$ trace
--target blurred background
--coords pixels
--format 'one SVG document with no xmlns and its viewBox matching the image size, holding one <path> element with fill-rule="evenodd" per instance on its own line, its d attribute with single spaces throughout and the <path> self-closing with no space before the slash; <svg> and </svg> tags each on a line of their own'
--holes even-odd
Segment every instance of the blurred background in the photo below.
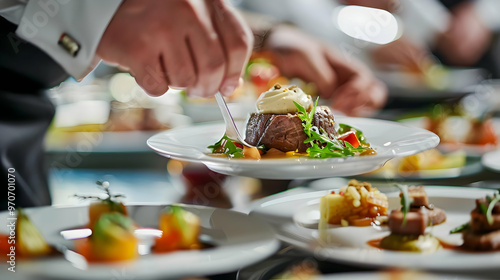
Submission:
<svg viewBox="0 0 500 280">
<path fill-rule="evenodd" d="M 439 148 L 406 158 L 393 160 L 377 171 L 355 177 L 359 180 L 368 180 L 378 187 L 399 182 L 467 186 L 498 187 L 499 170 L 498 139 L 500 132 L 500 53 L 499 49 L 500 1 L 376 0 L 273 0 L 233 0 L 233 4 L 244 14 L 262 45 L 257 46 L 244 73 L 243 82 L 227 100 L 230 109 L 236 119 L 245 120 L 253 110 L 257 97 L 276 83 L 297 85 L 310 95 L 317 97 L 322 89 L 311 76 L 291 69 L 304 67 L 299 63 L 284 64 L 279 48 L 265 48 L 266 40 L 281 27 L 291 28 L 332 49 L 344 60 L 362 63 L 387 88 L 388 98 L 381 109 L 371 112 L 368 117 L 398 121 L 407 125 L 429 129 L 441 137 Z M 124 193 L 126 202 L 142 203 L 155 202 L 182 202 L 247 211 L 252 200 L 287 189 L 301 187 L 317 190 L 341 187 L 348 178 L 329 178 L 318 180 L 263 180 L 217 174 L 202 165 L 166 159 L 147 147 L 146 140 L 160 131 L 223 120 L 214 99 L 190 99 L 184 90 L 171 90 L 161 97 L 149 97 L 135 82 L 134 78 L 115 67 L 101 63 L 88 77 L 78 82 L 71 78 L 47 92 L 56 107 L 56 115 L 46 138 L 47 165 L 50 169 L 50 187 L 54 205 L 84 204 L 72 195 L 95 191 L 94 181 L 109 180 L 115 192 Z M 303 42 L 305 37 L 285 37 L 292 46 Z M 335 104 L 332 100 L 321 99 L 325 105 Z M 302 54 L 316 51 L 305 46 Z"/>
</svg>

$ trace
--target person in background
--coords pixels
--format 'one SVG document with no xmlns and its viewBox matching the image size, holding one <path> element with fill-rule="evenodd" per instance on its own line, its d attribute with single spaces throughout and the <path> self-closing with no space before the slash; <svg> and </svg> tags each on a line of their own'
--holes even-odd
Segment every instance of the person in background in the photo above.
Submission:
<svg viewBox="0 0 500 280">
<path fill-rule="evenodd" d="M 384 84 L 374 77 L 371 71 L 363 64 L 354 57 L 346 57 L 332 45 L 324 42 L 316 36 L 307 34 L 299 27 L 284 23 L 279 18 L 274 18 L 264 14 L 259 14 L 246 10 L 242 5 L 243 14 L 250 25 L 256 36 L 256 46 L 254 50 L 258 52 L 264 51 L 271 53 L 274 58 L 273 62 L 279 69 L 282 74 L 288 77 L 296 77 L 315 84 L 320 97 L 324 100 L 328 100 L 333 109 L 351 116 L 372 116 L 385 105 L 387 98 L 387 90 Z M 276 2 L 269 2 L 271 6 Z"/>
<path fill-rule="evenodd" d="M 45 95 L 45 90 L 59 84 L 70 75 L 79 80 L 86 76 L 100 60 L 116 64 L 130 72 L 140 86 L 152 95 L 161 95 L 171 87 L 189 88 L 189 95 L 203 97 L 212 96 L 218 91 L 226 95 L 233 94 L 253 46 L 251 31 L 233 7 L 221 0 L 193 1 L 118 0 L 98 1 L 59 0 L 29 1 L 1 0 L 0 5 L 0 91 L 0 172 L 3 181 L 0 209 L 7 209 L 9 205 L 18 207 L 50 205 L 50 196 L 47 184 L 47 173 L 43 165 L 43 138 L 54 114 L 54 107 Z M 15 178 L 12 184 L 8 184 L 8 178 Z"/>
<path fill-rule="evenodd" d="M 378 0 L 374 1 L 358 0 L 344 0 L 343 3 L 353 5 L 360 5 L 385 9 L 400 16 L 404 26 L 404 35 L 399 39 L 389 44 L 374 49 L 372 54 L 375 64 L 379 66 L 390 65 L 398 65 L 408 69 L 419 69 L 423 68 L 437 58 L 437 62 L 447 66 L 460 67 L 479 67 L 487 70 L 493 79 L 500 77 L 500 56 L 498 56 L 498 43 L 495 35 L 500 29 L 500 1 L 488 0 L 424 0 L 420 1 L 402 0 Z"/>
</svg>

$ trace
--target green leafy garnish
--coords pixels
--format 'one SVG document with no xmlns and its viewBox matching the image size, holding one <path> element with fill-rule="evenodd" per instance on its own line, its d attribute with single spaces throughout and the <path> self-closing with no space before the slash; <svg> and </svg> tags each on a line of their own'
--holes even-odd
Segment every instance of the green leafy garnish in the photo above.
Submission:
<svg viewBox="0 0 500 280">
<path fill-rule="evenodd" d="M 479 204 L 480 208 L 482 212 L 486 217 L 487 221 L 489 225 L 493 225 L 494 222 L 492 214 L 493 209 L 496 203 L 500 201 L 500 197 L 499 193 L 495 193 L 494 197 L 492 198 L 488 196 L 487 195 L 487 200 L 489 203 L 487 208 L 483 203 Z"/>
<path fill-rule="evenodd" d="M 470 227 L 470 223 L 468 222 L 466 223 L 456 227 L 448 232 L 451 234 L 459 233 L 463 231 L 468 230 Z"/>
<path fill-rule="evenodd" d="M 365 136 L 364 136 L 363 132 L 349 125 L 341 123 L 339 123 L 339 128 L 338 132 L 339 134 L 343 134 L 350 131 L 354 131 L 359 141 L 363 144 L 368 145 L 368 143 Z"/>
<path fill-rule="evenodd" d="M 100 181 L 96 181 L 98 188 L 102 190 L 106 193 L 106 197 L 104 198 L 94 195 L 83 195 L 75 194 L 74 196 L 80 199 L 96 199 L 108 204 L 110 208 L 111 211 L 121 212 L 119 213 L 125 214 L 124 209 L 120 203 L 120 202 L 115 199 L 119 198 L 123 198 L 126 197 L 122 194 L 112 194 L 110 190 L 110 185 L 108 181 L 102 181 L 98 180 Z"/>
<path fill-rule="evenodd" d="M 409 186 L 405 185 L 396 184 L 395 186 L 399 188 L 401 192 L 401 198 L 400 202 L 402 207 L 401 210 L 403 213 L 403 218 L 402 225 L 403 227 L 406 223 L 406 216 L 409 210 L 411 205 L 413 202 L 413 198 L 410 197 L 408 191 L 408 187 Z"/>
<path fill-rule="evenodd" d="M 295 102 L 294 103 L 298 111 L 298 116 L 301 120 L 304 128 L 304 133 L 309 137 L 303 142 L 312 145 L 306 151 L 311 158 L 322 158 L 343 157 L 352 156 L 367 149 L 364 147 L 355 148 L 349 143 L 345 141 L 344 142 L 328 137 L 326 131 L 320 129 L 312 124 L 318 101 L 317 98 L 312 109 L 309 113 L 303 106 Z M 354 129 L 359 141 L 366 144 L 366 139 L 361 131 Z M 344 129 L 348 126 L 342 124 Z M 353 129 L 353 128 L 349 126 L 349 130 Z"/>
<path fill-rule="evenodd" d="M 229 157 L 236 158 L 241 158 L 244 156 L 243 153 L 243 149 L 236 146 L 233 142 L 234 140 L 229 138 L 225 133 L 224 136 L 217 142 L 213 145 L 208 146 L 207 148 L 212 149 L 212 153 L 222 153 L 228 155 Z"/>
<path fill-rule="evenodd" d="M 185 232 L 187 228 L 187 224 L 184 216 L 185 212 L 185 210 L 179 206 L 177 205 L 171 205 L 167 212 L 171 212 L 175 217 L 183 233 L 184 232 Z"/>
</svg>

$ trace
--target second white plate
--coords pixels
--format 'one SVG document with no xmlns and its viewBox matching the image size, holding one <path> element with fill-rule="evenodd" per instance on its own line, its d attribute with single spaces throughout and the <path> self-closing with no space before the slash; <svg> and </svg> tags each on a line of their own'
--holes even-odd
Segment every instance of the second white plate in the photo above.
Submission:
<svg viewBox="0 0 500 280">
<path fill-rule="evenodd" d="M 337 262 L 370 267 L 393 267 L 430 270 L 455 271 L 499 270 L 500 252 L 471 253 L 454 250 L 442 249 L 432 254 L 424 254 L 383 250 L 375 248 L 367 244 L 368 241 L 383 237 L 389 234 L 387 227 L 332 227 L 327 230 L 327 244 L 319 242 L 319 233 L 316 226 L 319 216 L 319 198 L 330 191 L 321 191 L 295 195 L 265 198 L 254 205 L 251 215 L 265 220 L 273 226 L 281 240 L 307 250 L 320 260 L 332 260 Z M 446 223 L 432 227 L 432 234 L 448 244 L 455 245 L 460 245 L 462 241 L 460 234 L 449 235 L 450 230 L 470 220 L 470 212 L 475 206 L 475 199 L 494 194 L 493 190 L 470 188 L 427 186 L 426 189 L 430 202 L 446 211 L 447 217 Z M 388 193 L 390 210 L 399 206 L 399 192 Z"/>
</svg>

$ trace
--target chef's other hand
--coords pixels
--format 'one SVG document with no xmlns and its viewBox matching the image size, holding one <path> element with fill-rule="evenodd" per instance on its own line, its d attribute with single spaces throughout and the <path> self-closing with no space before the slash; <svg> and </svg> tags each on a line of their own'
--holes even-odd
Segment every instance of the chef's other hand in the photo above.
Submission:
<svg viewBox="0 0 500 280">
<path fill-rule="evenodd" d="M 272 30 L 264 45 L 264 49 L 271 51 L 276 59 L 274 62 L 284 76 L 297 77 L 309 82 L 315 83 L 321 97 L 331 99 L 333 108 L 349 115 L 358 116 L 369 116 L 386 103 L 387 91 L 385 85 L 378 81 L 367 68 L 353 58 L 347 58 L 342 54 L 337 52 L 332 48 L 292 27 L 281 26 Z"/>
<path fill-rule="evenodd" d="M 149 94 L 157 96 L 166 92 L 168 87 L 187 88 L 190 95 L 196 97 L 208 97 L 220 90 L 224 95 L 230 95 L 237 86 L 244 67 L 249 57 L 253 43 L 251 31 L 235 11 L 222 0 L 171 0 L 167 1 L 149 0 L 125 0 L 118 9 L 104 33 L 97 50 L 97 55 L 104 60 L 118 65 L 128 70 L 135 78 L 138 84 Z"/>
<path fill-rule="evenodd" d="M 432 54 L 425 47 L 413 42 L 405 37 L 402 37 L 388 44 L 379 46 L 372 51 L 371 56 L 377 68 L 389 70 L 400 70 L 417 73 L 421 72 L 425 73 L 428 68 L 434 64 Z"/>
</svg>

